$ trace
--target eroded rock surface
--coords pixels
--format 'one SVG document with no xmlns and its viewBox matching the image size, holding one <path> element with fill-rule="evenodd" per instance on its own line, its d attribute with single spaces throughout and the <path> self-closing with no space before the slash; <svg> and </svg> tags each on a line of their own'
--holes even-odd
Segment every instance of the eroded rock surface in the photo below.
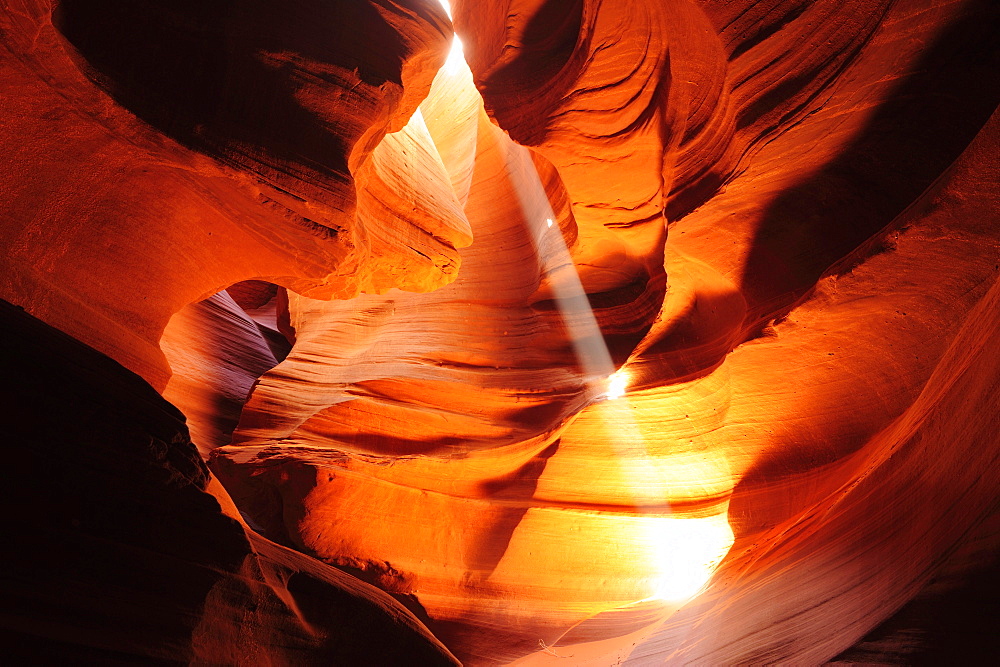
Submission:
<svg viewBox="0 0 1000 667">
<path fill-rule="evenodd" d="M 156 472 L 178 454 L 197 472 L 192 496 L 232 540 L 203 555 L 218 570 L 197 614 L 187 587 L 156 599 L 189 621 L 169 658 L 249 661 L 233 618 L 238 613 L 264 654 L 296 662 L 277 637 L 314 656 L 377 661 L 383 657 L 333 639 L 356 609 L 370 609 L 385 651 L 414 646 L 429 660 L 450 660 L 439 641 L 467 664 L 644 664 L 819 663 L 839 655 L 911 599 L 938 571 L 958 572 L 997 519 L 1000 295 L 998 9 L 989 1 L 805 2 L 514 0 L 454 3 L 459 44 L 445 60 L 449 30 L 441 10 L 414 2 L 257 4 L 234 8 L 102 3 L 103 23 L 93 21 L 94 3 L 63 2 L 50 25 L 48 4 L 19 2 L 4 18 L 3 80 L 20 102 L 7 105 L 2 143 L 13 157 L 0 196 L 9 206 L 6 298 L 142 374 L 186 413 L 198 445 L 231 495 L 209 482 L 187 442 L 138 457 Z M 42 638 L 79 644 L 79 605 Z M 160 634 L 134 644 L 115 634 L 98 648 L 147 656 Z M 150 565 L 169 580 L 188 577 L 180 567 Z M 108 497 L 139 494 L 126 479 Z M 29 525 L 60 525 L 52 510 Z M 160 510 L 168 526 L 189 513 Z M 391 594 L 377 596 L 345 571 Z M 168 384 L 158 342 L 175 373 Z M 48 570 L 78 572 L 61 560 Z"/>
<path fill-rule="evenodd" d="M 187 437 L 182 415 L 149 388 L 163 389 L 189 412 L 204 452 L 228 436 L 251 381 L 287 352 L 276 335 L 229 299 L 201 306 L 197 302 L 233 283 L 259 277 L 325 298 L 398 287 L 428 290 L 452 280 L 459 262 L 455 247 L 469 243 L 467 225 L 441 172 L 413 171 L 399 153 L 420 149 L 420 139 L 402 135 L 383 147 L 385 132 L 403 128 L 447 53 L 448 23 L 441 9 L 419 3 L 304 3 L 294 6 L 181 3 L 17 2 L 0 4 L 0 246 L 0 294 L 4 301 L 3 418 L 16 445 L 8 492 L 13 515 L 4 555 L 4 653 L 17 662 L 111 661 L 297 664 L 364 661 L 454 663 L 454 659 L 412 614 L 369 585 L 262 538 L 248 528 Z M 178 373 L 173 384 L 159 343 L 170 318 L 186 306 L 167 338 L 194 343 L 177 350 Z M 428 195 L 401 208 L 397 190 L 407 185 Z M 383 42 L 378 58 L 358 58 L 361 43 Z M 328 31 L 340 31 L 342 40 L 331 45 Z M 214 357 L 228 340 L 230 356 Z"/>
<path fill-rule="evenodd" d="M 929 497 L 899 501 L 920 479 L 957 503 L 966 528 L 990 511 L 988 474 L 973 484 L 952 467 L 975 451 L 983 471 L 996 467 L 991 391 L 956 387 L 994 381 L 990 364 L 957 361 L 987 352 L 985 314 L 996 274 L 996 226 L 989 210 L 996 197 L 995 129 L 987 122 L 998 101 L 996 86 L 976 87 L 997 59 L 983 26 L 998 19 L 986 5 L 785 4 L 739 13 L 728 5 L 676 3 L 662 12 L 610 3 L 548 2 L 456 7 L 456 22 L 487 112 L 513 138 L 538 150 L 534 165 L 556 215 L 528 204 L 527 167 L 492 129 L 482 125 L 466 210 L 475 237 L 457 282 L 428 296 L 395 294 L 327 304 L 291 297 L 290 317 L 299 336 L 289 358 L 259 381 L 231 445 L 216 452 L 215 468 L 266 529 L 328 562 L 354 567 L 399 596 L 419 602 L 435 631 L 468 662 L 505 662 L 530 653 L 533 661 L 638 659 L 711 662 L 826 659 L 843 649 L 919 589 L 937 557 L 959 542 L 964 528 Z M 601 401 L 573 344 L 573 326 L 558 315 L 555 284 L 569 266 L 545 254 L 550 233 L 563 237 L 607 341 L 631 390 L 621 399 Z M 649 291 L 630 289 L 625 267 L 659 265 L 635 238 L 619 254 L 609 245 L 634 229 L 643 206 L 674 216 L 664 262 L 670 290 L 649 316 Z M 666 563 L 701 558 L 711 569 L 717 552 L 728 553 L 709 589 L 675 615 Z M 970 428 L 929 473 L 917 463 L 950 423 L 948 400 L 992 416 Z M 902 566 L 885 554 L 905 549 L 919 529 L 933 534 Z M 962 113 L 944 113 L 937 97 L 968 89 Z M 900 525 L 897 512 L 912 501 L 922 516 Z M 707 622 L 727 630 L 704 637 L 697 629 Z M 694 556 L 673 545 L 702 540 Z M 281 516 L 263 499 L 281 496 Z M 711 527 L 722 516 L 733 533 Z M 547 67 L 530 67 L 544 51 Z M 855 538 L 837 537 L 850 524 Z"/>
<path fill-rule="evenodd" d="M 460 263 L 455 247 L 469 243 L 468 226 L 447 182 L 400 154 L 420 150 L 420 139 L 405 134 L 382 146 L 384 133 L 403 128 L 446 54 L 448 25 L 442 10 L 419 1 L 409 3 L 299 2 L 293 9 L 265 2 L 241 5 L 150 2 L 60 2 L 5 2 L 0 24 L 3 41 L 2 199 L 5 203 L 1 296 L 115 358 L 162 390 L 169 373 L 156 345 L 172 313 L 241 280 L 262 278 L 323 299 L 397 287 L 427 291 L 451 281 Z M 374 42 L 384 45 L 370 58 L 359 54 Z M 425 195 L 407 198 L 405 188 Z"/>
<path fill-rule="evenodd" d="M 456 664 L 450 654 L 421 624 L 387 595 L 341 572 L 251 533 L 208 492 L 211 476 L 189 439 L 182 415 L 139 378 L 111 360 L 4 302 L 0 310 L 5 354 L 0 366 L 6 382 L 17 384 L 16 391 L 4 391 L 4 415 L 12 448 L 5 494 L 12 512 L 6 524 L 13 538 L 4 542 L 3 638 L 6 660 L 33 664 L 71 661 L 236 664 L 356 664 L 360 662 Z"/>
</svg>

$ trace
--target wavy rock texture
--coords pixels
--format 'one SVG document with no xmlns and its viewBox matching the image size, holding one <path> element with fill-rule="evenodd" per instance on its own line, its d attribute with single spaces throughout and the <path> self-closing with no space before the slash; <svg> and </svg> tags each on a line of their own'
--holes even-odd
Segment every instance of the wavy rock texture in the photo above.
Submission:
<svg viewBox="0 0 1000 667">
<path fill-rule="evenodd" d="M 20 146 L 0 198 L 13 203 L 7 296 L 51 324 L 138 370 L 187 415 L 195 441 L 241 511 L 215 486 L 235 536 L 247 536 L 236 571 L 298 613 L 295 621 L 270 601 L 250 625 L 262 652 L 295 662 L 273 637 L 284 628 L 317 655 L 376 661 L 407 640 L 429 660 L 450 660 L 438 640 L 466 664 L 810 664 L 862 655 L 874 661 L 912 660 L 914 647 L 878 643 L 868 634 L 933 582 L 957 579 L 995 555 L 1000 454 L 1000 296 L 998 8 L 986 1 L 499 0 L 455 5 L 456 44 L 440 72 L 448 25 L 429 5 L 385 3 L 252 4 L 240 9 L 101 3 L 103 23 L 94 21 L 93 3 L 63 2 L 51 27 L 47 5 L 19 4 L 2 20 L 12 55 L 1 64 L 20 105 L 7 111 L 3 146 Z M 191 634 L 171 658 L 240 661 L 232 616 L 245 610 L 226 565 Z M 328 653 L 329 609 L 378 608 L 380 647 Z M 63 630 L 38 635 L 76 644 L 70 612 Z M 102 649 L 147 654 L 113 637 Z M 157 241 L 136 258 L 137 236 Z M 175 374 L 163 376 L 157 341 Z M 345 571 L 391 594 L 379 597 Z M 351 601 L 314 602 L 349 590 Z M 136 215 L 150 202 L 166 215 Z M 312 577 L 300 589 L 289 571 Z"/>
<path fill-rule="evenodd" d="M 654 319 L 664 291 L 663 256 L 665 229 L 663 202 L 677 136 L 668 114 L 674 107 L 667 27 L 673 12 L 639 2 L 607 4 L 579 2 L 521 3 L 501 2 L 481 11 L 469 5 L 458 5 L 456 22 L 471 39 L 469 60 L 491 116 L 520 144 L 532 147 L 554 165 L 565 187 L 578 230 L 572 248 L 573 268 L 595 305 L 595 314 L 622 361 Z M 553 270 L 545 283 L 565 281 L 565 268 Z M 543 283 L 537 298 L 543 299 L 559 288 Z"/>
<path fill-rule="evenodd" d="M 849 646 L 921 588 L 940 560 L 994 507 L 988 489 L 996 484 L 996 370 L 989 354 L 996 272 L 996 128 L 986 122 L 999 101 L 995 85 L 978 85 L 997 63 L 986 25 L 996 25 L 996 12 L 984 4 L 775 3 L 767 6 L 677 2 L 659 11 L 619 3 L 549 2 L 456 7 L 456 20 L 486 111 L 513 139 L 537 149 L 534 165 L 555 213 L 545 229 L 525 156 L 482 121 L 466 211 L 475 235 L 457 282 L 430 295 L 389 294 L 340 304 L 289 298 L 296 343 L 288 359 L 262 378 L 248 402 L 231 446 L 216 451 L 213 467 L 266 533 L 367 577 L 426 613 L 431 628 L 467 663 L 545 661 L 603 664 L 630 656 L 639 662 L 823 661 Z M 558 287 L 570 264 L 551 248 L 558 227 L 602 329 L 631 389 L 622 399 L 602 401 L 573 342 L 575 310 L 558 318 Z M 661 306 L 652 290 L 632 285 L 652 280 L 662 237 L 645 235 L 665 210 L 673 218 L 665 262 L 671 288 Z M 695 590 L 728 551 L 710 586 L 688 604 L 680 572 L 688 567 Z M 962 90 L 962 112 L 945 107 Z"/>
<path fill-rule="evenodd" d="M 247 281 L 183 309 L 171 319 L 160 341 L 161 347 L 170 364 L 172 375 L 163 393 L 164 397 L 183 411 L 187 418 L 192 439 L 204 453 L 229 442 L 245 401 L 256 379 L 275 366 L 287 353 L 290 345 L 278 331 L 276 317 L 277 286 L 259 282 L 266 292 L 254 295 L 252 281 Z M 249 313 L 233 297 L 234 293 L 244 303 Z"/>
<path fill-rule="evenodd" d="M 402 128 L 425 93 L 446 51 L 446 17 L 426 3 L 299 2 L 293 9 L 264 2 L 242 5 L 119 1 L 50 3 L 42 0 L 18 0 L 2 4 L 3 166 L 1 198 L 4 202 L 2 296 L 117 359 L 162 390 L 169 373 L 156 345 L 172 313 L 241 280 L 263 278 L 324 299 L 398 287 L 429 290 L 453 280 L 459 261 L 455 247 L 469 243 L 468 226 L 447 182 L 417 161 L 389 157 L 423 149 L 407 132 L 383 145 L 384 133 Z M 374 57 L 358 56 L 372 43 L 385 44 Z"/>
<path fill-rule="evenodd" d="M 452 280 L 459 262 L 455 247 L 469 242 L 468 225 L 444 175 L 398 155 L 424 149 L 407 131 L 383 143 L 384 134 L 404 127 L 446 55 L 448 24 L 442 10 L 419 3 L 301 3 L 289 6 L 143 2 L 51 2 L 14 0 L 0 4 L 0 232 L 3 315 L 3 417 L 16 448 L 17 477 L 5 485 L 15 512 L 3 556 L 5 578 L 2 631 L 5 656 L 16 662 L 190 662 L 216 664 L 402 663 L 454 664 L 454 659 L 412 614 L 369 585 L 268 541 L 250 530 L 190 443 L 181 415 L 145 383 L 165 391 L 188 413 L 203 453 L 227 440 L 252 381 L 288 352 L 255 289 L 244 283 L 204 304 L 198 301 L 232 284 L 258 277 L 326 298 L 399 287 L 428 290 Z M 358 58 L 362 44 L 382 43 L 378 57 Z M 170 383 L 160 338 L 177 371 Z M 406 188 L 424 193 L 418 202 L 399 200 Z"/>
<path fill-rule="evenodd" d="M 457 664 L 444 647 L 404 609 L 386 595 L 341 572 L 249 532 L 209 494 L 210 474 L 187 434 L 182 415 L 139 378 L 111 360 L 6 303 L 0 309 L 6 354 L 1 367 L 5 379 L 18 381 L 18 391 L 4 394 L 4 408 L 9 436 L 16 445 L 10 462 L 19 472 L 5 482 L 6 496 L 17 510 L 7 523 L 14 539 L 4 544 L 3 637 L 6 659 L 19 664 L 91 663 L 348 664 L 372 660 L 385 664 Z"/>
</svg>

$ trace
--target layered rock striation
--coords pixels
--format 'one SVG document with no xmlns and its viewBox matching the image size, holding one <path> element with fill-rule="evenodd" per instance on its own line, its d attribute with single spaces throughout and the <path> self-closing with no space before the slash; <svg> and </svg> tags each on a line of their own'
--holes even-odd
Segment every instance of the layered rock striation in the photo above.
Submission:
<svg viewBox="0 0 1000 667">
<path fill-rule="evenodd" d="M 18 488 L 40 510 L 17 528 L 38 554 L 57 553 L 56 540 L 114 566 L 84 570 L 52 555 L 19 569 L 15 598 L 7 627 L 43 656 L 82 644 L 89 651 L 186 661 L 434 661 L 492 664 L 819 663 L 839 655 L 900 608 L 940 572 L 959 578 L 972 554 L 995 550 L 1000 363 L 996 348 L 1000 266 L 997 8 L 987 1 L 807 2 L 528 0 L 454 4 L 455 41 L 443 13 L 427 1 L 183 6 L 152 2 L 7 3 L 4 36 L 5 146 L 3 297 L 71 337 L 62 337 L 22 313 L 6 311 L 13 340 L 40 338 L 10 376 L 34 376 L 17 409 L 32 415 L 93 413 L 70 448 L 58 429 L 20 435 L 36 468 L 50 455 L 59 481 L 80 465 L 92 476 L 58 484 L 93 499 L 67 520 L 54 508 L 78 502 Z M 56 571 L 72 592 L 117 585 L 122 604 L 99 605 L 74 592 L 61 607 L 31 586 Z M 63 381 L 40 359 L 45 344 L 92 365 Z M 133 631 L 102 634 L 80 619 L 89 607 L 118 618 L 131 609 Z M 195 449 L 167 405 L 139 381 L 79 341 L 137 371 L 187 416 Z M 149 514 L 166 527 L 154 537 L 140 529 Z M 146 590 L 155 576 L 184 585 Z M 106 473 L 121 458 L 121 480 Z M 84 393 L 103 407 L 81 408 Z"/>
<path fill-rule="evenodd" d="M 947 385 L 968 373 L 948 355 L 985 346 L 961 342 L 963 324 L 997 277 L 993 258 L 953 259 L 997 243 L 988 209 L 995 196 L 992 113 L 998 101 L 996 87 L 977 88 L 960 115 L 945 114 L 936 99 L 987 75 L 996 57 L 982 26 L 997 18 L 985 5 L 784 5 L 731 17 L 729 7 L 678 3 L 663 12 L 597 3 L 525 3 L 456 10 L 456 22 L 487 113 L 516 140 L 535 148 L 534 167 L 553 207 L 569 206 L 539 233 L 545 209 L 525 204 L 529 166 L 491 156 L 506 139 L 483 127 L 466 210 L 475 236 L 457 283 L 427 296 L 396 294 L 328 305 L 292 297 L 289 312 L 298 336 L 290 358 L 260 380 L 244 411 L 232 445 L 216 452 L 214 467 L 268 531 L 327 561 L 355 568 L 397 595 L 418 602 L 434 630 L 468 662 L 506 662 L 530 652 L 533 660 L 608 660 L 647 636 L 633 655 L 647 661 L 822 660 L 838 653 L 920 588 L 938 557 L 990 508 L 988 475 L 971 493 L 947 462 L 981 452 L 986 471 L 996 467 L 990 417 L 939 460 L 934 486 L 968 503 L 962 529 L 951 530 L 943 510 L 926 507 L 918 524 L 938 536 L 903 568 L 884 556 L 913 539 L 893 512 L 872 513 L 872 497 L 899 497 L 923 472 L 888 454 L 928 446 L 934 373 Z M 558 228 L 604 335 L 631 391 L 608 401 L 587 382 L 587 351 L 573 345 L 572 312 L 545 323 L 548 379 L 537 371 L 539 317 L 560 311 L 557 284 L 570 265 L 547 254 L 546 236 Z M 674 216 L 664 264 L 670 290 L 651 318 L 647 291 L 630 289 L 623 266 L 650 261 L 633 238 L 619 254 L 605 241 L 647 223 L 630 217 L 640 201 Z M 680 585 L 669 576 L 691 558 L 710 570 L 727 550 L 714 586 L 674 617 Z M 833 526 L 846 521 L 862 526 L 860 534 L 886 536 L 886 546 L 838 545 Z M 709 622 L 728 628 L 724 645 L 691 629 Z M 805 613 L 819 598 L 851 613 Z M 986 393 L 969 392 L 968 402 L 995 416 Z M 650 169 L 637 145 L 656 150 L 659 171 Z M 577 375 L 576 389 L 554 381 L 558 369 Z M 486 216 L 500 211 L 506 226 L 500 234 Z M 476 207 L 481 192 L 491 193 L 489 207 Z M 608 195 L 636 200 L 608 207 Z M 530 67 L 544 51 L 548 69 Z M 498 189 L 498 171 L 513 185 Z M 891 430 L 909 418 L 911 431 Z"/>
<path fill-rule="evenodd" d="M 383 135 L 404 127 L 446 53 L 448 24 L 442 10 L 422 3 L 303 3 L 290 12 L 268 3 L 252 5 L 92 2 L 51 3 L 40 1 L 5 3 L 3 17 L 4 155 L 3 297 L 115 358 L 162 389 L 169 375 L 157 345 L 171 314 L 236 282 L 259 277 L 323 299 L 400 286 L 427 290 L 448 283 L 459 267 L 456 247 L 469 243 L 468 226 L 449 186 L 432 169 L 399 156 L 421 152 L 420 138 L 403 134 L 382 146 Z M 358 54 L 373 42 L 385 44 L 369 61 Z M 425 193 L 411 203 L 407 191 Z"/>
<path fill-rule="evenodd" d="M 387 595 L 343 573 L 246 530 L 233 506 L 224 509 L 210 491 L 214 482 L 186 430 L 183 416 L 140 378 L 104 356 L 5 303 L 0 310 L 6 348 L 1 367 L 5 379 L 18 382 L 16 391 L 4 391 L 4 408 L 12 448 L 5 497 L 13 510 L 7 524 L 12 538 L 4 542 L 3 641 L 6 660 L 28 664 L 82 661 L 99 663 L 348 664 L 372 660 L 386 663 L 457 664 L 448 651 L 411 615 Z"/>
</svg>

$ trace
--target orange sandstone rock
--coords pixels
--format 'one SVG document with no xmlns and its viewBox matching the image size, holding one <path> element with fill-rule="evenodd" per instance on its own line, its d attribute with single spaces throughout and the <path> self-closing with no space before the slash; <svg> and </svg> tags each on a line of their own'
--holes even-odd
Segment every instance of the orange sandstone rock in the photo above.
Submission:
<svg viewBox="0 0 1000 667">
<path fill-rule="evenodd" d="M 998 18 L 985 6 L 788 5 L 732 17 L 730 5 L 677 3 L 668 22 L 636 5 L 625 27 L 619 4 L 499 3 L 482 11 L 456 7 L 458 27 L 488 112 L 511 136 L 549 158 L 532 160 L 555 215 L 545 228 L 513 148 L 502 162 L 482 127 L 466 211 L 476 236 L 457 283 L 429 295 L 390 295 L 328 305 L 292 297 L 290 312 L 299 336 L 290 356 L 257 384 L 231 446 L 217 451 L 213 465 L 267 531 L 325 560 L 352 568 L 427 612 L 433 630 L 469 663 L 564 660 L 605 664 L 633 653 L 644 661 L 722 662 L 825 659 L 837 654 L 919 588 L 931 559 L 962 539 L 928 498 L 918 522 L 934 534 L 897 573 L 882 550 L 906 549 L 915 536 L 867 503 L 902 496 L 921 469 L 891 460 L 894 451 L 916 451 L 912 434 L 890 430 L 902 419 L 937 433 L 929 406 L 964 400 L 932 378 L 969 377 L 954 353 L 987 354 L 977 319 L 966 320 L 996 278 L 995 261 L 979 251 L 996 243 L 993 215 L 983 214 L 996 192 L 991 126 L 966 150 L 999 101 L 994 86 L 976 88 L 959 114 L 944 114 L 935 96 L 985 78 L 996 57 L 983 27 Z M 534 332 L 554 306 L 568 263 L 547 263 L 547 235 L 556 230 L 569 249 L 615 359 L 628 359 L 616 376 L 631 388 L 622 399 L 602 401 L 574 344 L 573 313 L 553 319 L 542 343 Z M 628 233 L 631 210 L 675 211 L 665 262 L 671 288 L 662 300 L 629 288 L 617 266 L 650 267 L 659 250 L 630 240 L 620 253 L 599 239 Z M 953 483 L 951 463 L 976 448 L 984 470 L 996 470 L 996 447 L 983 445 L 992 416 L 963 434 L 932 475 L 934 487 L 954 498 L 968 482 Z M 673 617 L 681 571 L 696 590 L 728 550 L 714 586 Z M 885 546 L 838 542 L 835 528 L 852 522 L 860 536 L 888 535 Z M 962 521 L 975 523 L 990 507 L 978 490 L 963 501 Z M 967 398 L 987 415 L 997 414 L 984 388 Z M 829 598 L 853 612 L 810 612 L 816 600 Z M 648 122 L 629 125 L 629 109 L 648 112 Z M 622 194 L 631 204 L 609 208 L 606 197 Z M 702 623 L 719 623 L 727 632 L 701 634 Z M 526 298 L 515 290 L 536 280 L 540 288 Z M 506 224 L 503 235 L 487 216 L 499 212 Z M 664 167 L 652 172 L 647 162 L 655 151 Z M 852 568 L 852 558 L 865 560 L 865 577 Z M 769 567 L 795 574 L 769 580 Z"/>
<path fill-rule="evenodd" d="M 454 6 L 459 37 L 446 61 L 448 23 L 430 2 L 253 3 L 232 7 L 77 1 L 8 3 L 2 20 L 3 150 L 3 297 L 140 373 L 186 413 L 195 439 L 235 501 L 210 482 L 179 427 L 174 447 L 128 448 L 133 473 L 173 480 L 163 488 L 105 474 L 115 459 L 91 436 L 103 489 L 71 474 L 81 453 L 63 446 L 54 469 L 102 507 L 140 499 L 109 544 L 147 549 L 133 558 L 111 547 L 115 567 L 96 579 L 58 559 L 33 563 L 17 594 L 38 602 L 29 583 L 54 570 L 73 588 L 111 584 L 129 561 L 181 585 L 150 593 L 142 582 L 123 585 L 138 630 L 86 643 L 86 612 L 106 608 L 73 592 L 56 625 L 36 617 L 8 627 L 56 653 L 62 645 L 180 660 L 451 660 L 438 641 L 468 664 L 818 663 L 833 658 L 904 604 L 994 515 L 998 462 L 998 151 L 997 10 L 991 2 L 498 0 Z M 90 545 L 93 525 L 74 526 L 37 489 L 21 491 L 45 509 L 18 534 L 43 536 L 41 544 Z M 378 647 L 337 639 L 356 618 L 374 619 Z M 170 528 L 152 546 L 129 534 L 150 515 Z M 132 378 L 117 396 L 169 411 Z M 41 439 L 24 433 L 37 466 L 59 434 Z M 108 410 L 108 442 L 131 418 Z M 162 556 L 177 545 L 194 551 L 165 566 Z M 156 633 L 155 620 L 187 623 Z"/>
<path fill-rule="evenodd" d="M 3 62 L 2 198 L 4 202 L 2 296 L 115 358 L 162 389 L 168 374 L 157 344 L 172 313 L 246 278 L 262 278 L 326 299 L 399 286 L 428 290 L 452 280 L 459 261 L 454 247 L 469 243 L 467 226 L 446 184 L 432 185 L 439 174 L 396 167 L 407 144 L 378 145 L 385 132 L 401 129 L 425 93 L 444 54 L 447 24 L 442 13 L 422 3 L 301 3 L 294 12 L 263 2 L 233 10 L 222 5 L 176 6 L 159 2 L 62 2 L 53 14 L 52 2 L 8 2 L 0 26 L 6 47 Z M 420 180 L 407 187 L 431 194 L 413 203 L 399 200 L 408 177 Z M 363 62 L 356 53 L 372 41 L 385 44 L 377 57 Z"/>
</svg>

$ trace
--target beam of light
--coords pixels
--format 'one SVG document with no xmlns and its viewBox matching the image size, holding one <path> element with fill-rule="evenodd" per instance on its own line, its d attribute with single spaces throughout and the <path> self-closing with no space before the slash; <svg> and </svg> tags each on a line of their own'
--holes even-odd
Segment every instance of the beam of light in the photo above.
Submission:
<svg viewBox="0 0 1000 667">
<path fill-rule="evenodd" d="M 626 471 L 624 492 L 631 495 L 639 514 L 634 522 L 623 522 L 623 528 L 640 531 L 638 537 L 646 547 L 642 556 L 653 575 L 645 584 L 646 597 L 641 601 L 659 601 L 676 607 L 698 594 L 712 577 L 716 569 L 733 544 L 733 534 L 725 512 L 702 518 L 673 518 L 667 499 L 669 488 L 685 476 L 670 459 L 651 455 L 627 404 L 617 401 L 626 394 L 630 378 L 626 369 L 616 370 L 559 228 L 554 226 L 554 214 L 527 148 L 514 145 L 509 150 L 508 169 L 538 253 L 552 282 L 554 296 L 587 381 L 596 382 L 608 402 L 601 407 L 607 424 L 607 437 L 614 456 Z M 706 462 L 695 474 L 711 475 L 712 462 Z"/>
<path fill-rule="evenodd" d="M 626 368 L 615 370 L 610 354 L 559 228 L 553 224 L 555 216 L 527 148 L 513 144 L 508 150 L 508 172 L 519 198 L 536 251 L 551 282 L 553 294 L 587 382 L 598 387 L 606 402 L 600 409 L 606 422 L 608 443 L 614 457 L 623 468 L 625 486 L 622 490 L 636 505 L 638 522 L 622 522 L 623 529 L 640 531 L 638 537 L 645 545 L 644 559 L 653 575 L 645 584 L 646 601 L 658 601 L 677 608 L 702 591 L 733 544 L 734 537 L 725 510 L 709 517 L 689 518 L 673 517 L 667 499 L 671 486 L 681 483 L 686 474 L 671 459 L 651 454 L 627 403 L 617 400 L 625 396 L 630 379 Z M 695 484 L 700 475 L 715 476 L 714 461 L 705 461 L 693 471 Z"/>
<path fill-rule="evenodd" d="M 447 180 L 447 168 L 442 158 L 427 126 L 423 114 L 422 109 L 418 107 L 411 117 L 404 129 L 420 137 L 425 145 L 431 149 L 431 155 L 440 167 L 442 176 Z"/>
<path fill-rule="evenodd" d="M 447 59 L 444 66 L 444 70 L 447 74 L 452 75 L 458 74 L 467 66 L 465 60 L 463 46 L 459 36 L 453 36 L 452 45 Z"/>
<path fill-rule="evenodd" d="M 542 269 L 548 276 L 555 300 L 587 383 L 602 383 L 615 372 L 614 364 L 560 230 L 554 226 L 555 214 L 527 148 L 511 142 L 507 147 L 507 169 L 526 221 L 527 228 L 538 256 L 543 263 Z"/>
<path fill-rule="evenodd" d="M 466 65 L 464 57 L 463 45 L 457 34 L 453 36 L 452 45 L 447 59 L 443 68 L 446 73 L 450 75 L 455 75 L 460 73 Z M 439 0 L 441 5 L 451 20 L 453 17 L 450 2 L 447 0 Z"/>
<path fill-rule="evenodd" d="M 519 200 L 525 222 L 543 273 L 548 279 L 554 299 L 581 368 L 585 384 L 595 391 L 595 397 L 608 400 L 600 407 L 608 428 L 607 443 L 622 468 L 626 486 L 623 491 L 637 507 L 637 515 L 617 521 L 618 528 L 641 545 L 635 555 L 644 561 L 649 574 L 642 589 L 647 596 L 638 602 L 656 601 L 676 608 L 700 593 L 732 546 L 734 537 L 725 510 L 707 517 L 689 518 L 674 517 L 666 500 L 670 487 L 703 476 L 715 477 L 715 462 L 705 460 L 686 464 L 664 457 L 651 455 L 627 402 L 618 400 L 626 395 L 630 379 L 626 369 L 616 369 L 560 229 L 555 223 L 556 217 L 528 149 L 508 139 L 502 143 L 506 151 L 507 173 Z M 467 69 L 460 39 L 456 35 L 443 71 L 454 76 Z M 459 86 L 475 92 L 471 74 Z M 451 18 L 451 8 L 448 0 L 439 0 Z"/>
</svg>

